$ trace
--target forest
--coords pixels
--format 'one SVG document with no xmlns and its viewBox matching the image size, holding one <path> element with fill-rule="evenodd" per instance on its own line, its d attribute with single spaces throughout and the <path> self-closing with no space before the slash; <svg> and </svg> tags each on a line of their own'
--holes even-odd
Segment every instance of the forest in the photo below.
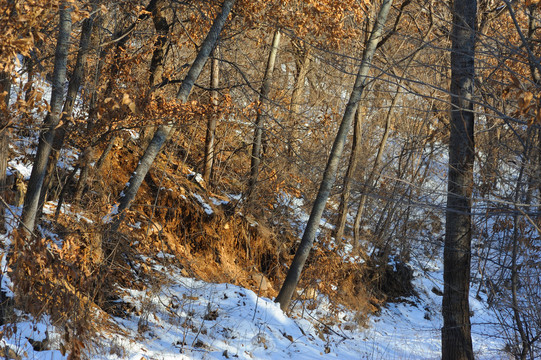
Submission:
<svg viewBox="0 0 541 360">
<path fill-rule="evenodd" d="M 163 359 L 331 357 L 349 358 L 538 359 L 541 352 L 541 0 L 92 0 L 0 0 L 0 355 L 8 359 Z M 404 323 L 407 311 L 418 311 L 423 325 L 425 344 L 399 352 L 396 347 L 419 328 L 400 328 L 400 339 L 386 345 L 376 339 L 369 350 L 357 340 L 384 322 Z M 242 321 L 256 328 L 247 343 L 223 321 L 241 302 L 247 307 Z M 143 352 L 131 352 L 128 340 L 147 345 Z M 177 354 L 167 356 L 158 346 L 158 338 Z M 251 323 L 262 308 L 271 319 Z"/>
</svg>

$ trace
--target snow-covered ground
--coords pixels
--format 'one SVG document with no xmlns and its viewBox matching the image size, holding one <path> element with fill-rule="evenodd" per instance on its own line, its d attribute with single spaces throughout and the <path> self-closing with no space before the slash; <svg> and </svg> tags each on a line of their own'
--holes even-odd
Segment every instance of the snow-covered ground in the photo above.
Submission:
<svg viewBox="0 0 541 360">
<path fill-rule="evenodd" d="M 370 319 L 368 328 L 359 327 L 355 321 L 355 313 L 344 309 L 338 313 L 331 312 L 325 299 L 317 299 L 318 306 L 312 310 L 300 303 L 288 317 L 271 299 L 258 297 L 254 292 L 232 284 L 214 284 L 183 277 L 177 267 L 156 265 L 154 269 L 167 277 L 160 287 L 149 286 L 149 290 L 144 291 L 125 289 L 124 301 L 135 310 L 125 317 L 111 319 L 120 330 L 97 339 L 98 347 L 87 350 L 91 359 L 101 360 L 126 359 L 263 359 L 436 359 L 440 358 L 441 298 L 431 290 L 435 287 L 441 289 L 441 263 L 433 262 L 424 267 L 427 272 L 416 272 L 415 284 L 419 297 L 406 302 L 388 305 L 382 309 L 381 314 Z M 54 327 L 47 325 L 46 319 L 36 323 L 22 318 L 13 334 L 1 338 L 0 349 L 8 346 L 25 359 L 66 359 L 68 354 L 62 355 L 59 350 L 34 351 L 26 338 L 37 341 L 42 340 L 47 332 L 53 349 L 55 345 Z M 498 328 L 494 324 L 494 315 L 482 302 L 472 298 L 474 348 L 477 359 L 506 359 L 506 355 L 502 350 L 505 344 L 497 335 Z"/>
<path fill-rule="evenodd" d="M 149 283 L 147 291 L 124 289 L 123 301 L 135 310 L 123 317 L 110 318 L 119 330 L 101 335 L 95 339 L 97 346 L 85 348 L 89 358 L 99 360 L 130 359 L 136 360 L 199 359 L 384 359 L 440 359 L 441 297 L 436 294 L 443 289 L 441 256 L 437 255 L 431 260 L 419 253 L 409 265 L 414 271 L 414 286 L 418 296 L 409 298 L 403 302 L 386 305 L 379 315 L 370 317 L 367 327 L 358 326 L 355 312 L 344 309 L 338 312 L 321 295 L 316 301 L 316 308 L 306 301 L 298 303 L 288 316 L 270 299 L 259 297 L 253 291 L 230 284 L 213 284 L 185 277 L 176 266 L 155 264 L 153 268 L 166 278 L 158 285 Z M 36 322 L 24 314 L 18 313 L 17 324 L 6 325 L 0 343 L 0 356 L 9 349 L 21 359 L 62 360 L 69 356 L 60 351 L 61 336 L 46 318 Z M 496 315 L 487 305 L 485 295 L 480 291 L 481 299 L 471 298 L 474 349 L 477 359 L 509 359 L 504 350 L 505 344 Z M 35 351 L 30 342 L 44 340 L 48 336 L 51 350 Z M 300 227 L 303 219 L 298 201 L 290 201 L 287 205 L 298 217 Z M 10 294 L 12 285 L 4 275 L 1 280 L 3 290 Z M 5 256 L 2 256 L 2 274 L 6 274 Z M 9 237 L 1 239 L 6 249 L 9 244 Z M 12 212 L 19 213 L 20 209 L 13 207 Z M 208 205 L 200 198 L 200 206 Z M 474 287 L 471 294 L 478 293 Z M 162 254 L 165 259 L 171 255 Z M 67 206 L 64 211 L 71 211 Z"/>
<path fill-rule="evenodd" d="M 136 360 L 205 359 L 440 359 L 441 297 L 435 294 L 443 288 L 441 261 L 419 259 L 409 264 L 414 271 L 414 286 L 418 296 L 407 299 L 403 302 L 386 305 L 378 316 L 371 317 L 366 328 L 357 325 L 355 313 L 345 309 L 338 312 L 323 298 L 317 298 L 316 308 L 300 301 L 288 316 L 270 299 L 259 297 L 253 291 L 230 284 L 214 284 L 184 277 L 178 268 L 156 264 L 155 269 L 165 277 L 157 287 L 150 283 L 147 291 L 125 289 L 123 301 L 135 309 L 124 317 L 110 318 L 119 330 L 101 335 L 95 339 L 96 346 L 85 349 L 89 358 L 99 360 L 130 359 Z M 0 358 L 58 360 L 69 358 L 60 351 L 61 336 L 46 318 L 36 321 L 17 311 L 17 323 L 0 326 Z M 480 293 L 481 299 L 471 298 L 474 349 L 477 359 L 509 359 L 503 350 L 506 342 L 499 333 L 497 314 L 487 307 L 484 294 Z M 302 231 L 308 216 L 300 211 L 302 200 L 283 197 L 279 203 L 288 207 L 293 214 L 292 225 Z M 19 158 L 10 160 L 9 166 L 27 179 L 30 175 L 31 165 L 25 162 L 22 153 Z M 12 285 L 6 275 L 5 254 L 1 253 L 0 283 L 4 292 L 12 295 Z M 34 351 L 31 342 L 48 339 L 52 350 Z M 195 196 L 197 200 L 208 214 L 213 208 L 200 196 Z M 73 160 L 74 154 L 66 153 L 66 167 Z M 9 236 L 0 239 L 6 249 L 9 245 Z M 12 208 L 13 213 L 20 213 L 20 209 Z M 67 205 L 63 211 L 71 211 Z M 210 198 L 215 205 L 218 200 Z M 329 226 L 323 220 L 322 226 Z"/>
</svg>

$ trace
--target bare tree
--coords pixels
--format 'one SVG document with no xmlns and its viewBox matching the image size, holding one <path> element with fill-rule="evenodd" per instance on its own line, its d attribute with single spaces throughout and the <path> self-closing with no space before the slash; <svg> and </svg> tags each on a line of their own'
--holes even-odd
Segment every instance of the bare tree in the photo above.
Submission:
<svg viewBox="0 0 541 360">
<path fill-rule="evenodd" d="M 210 81 L 211 85 L 211 102 L 214 108 L 214 111 L 210 113 L 208 119 L 205 144 L 203 178 L 206 183 L 210 184 L 211 175 L 214 162 L 215 150 L 215 135 L 217 123 L 217 116 L 216 111 L 218 104 L 218 99 L 219 73 L 220 69 L 219 62 L 219 45 L 214 50 L 212 56 L 211 73 L 211 77 Z"/>
<path fill-rule="evenodd" d="M 475 69 L 474 56 L 477 4 L 477 0 L 455 0 L 453 4 L 453 18 L 451 64 L 451 120 L 450 127 L 448 185 L 444 256 L 444 291 L 442 309 L 444 323 L 442 329 L 442 358 L 446 360 L 473 359 L 469 302 L 471 249 L 472 228 L 471 217 L 471 207 L 473 183 L 473 169 L 475 152 L 474 143 L 474 121 L 473 102 Z"/>
<path fill-rule="evenodd" d="M 253 192 L 256 186 L 259 173 L 262 153 L 262 145 L 263 129 L 265 121 L 265 112 L 269 110 L 264 106 L 268 103 L 268 99 L 277 55 L 280 42 L 281 34 L 279 29 L 276 29 L 274 34 L 265 72 L 259 98 L 259 106 L 256 119 L 252 144 L 251 161 L 250 176 L 246 198 L 249 199 Z"/>
<path fill-rule="evenodd" d="M 114 231 L 118 229 L 125 215 L 125 211 L 129 208 L 137 193 L 154 160 L 161 150 L 164 144 L 169 138 L 174 128 L 174 124 L 167 123 L 159 126 L 139 162 L 129 181 L 121 195 L 116 215 L 111 225 L 111 229 Z M 177 95 L 177 99 L 184 103 L 187 101 L 191 91 L 218 39 L 221 31 L 236 0 L 225 0 L 223 4 L 221 12 L 215 20 L 200 48 L 196 57 L 181 85 Z"/>
<path fill-rule="evenodd" d="M 319 190 L 300 244 L 280 291 L 275 301 L 279 303 L 282 310 L 286 310 L 290 303 L 294 292 L 300 278 L 301 273 L 307 258 L 313 245 L 323 212 L 332 187 L 334 183 L 341 156 L 344 148 L 348 133 L 364 89 L 366 85 L 371 62 L 382 33 L 386 20 L 392 4 L 392 0 L 384 0 L 379 11 L 374 28 L 366 45 L 361 64 L 357 74 L 354 87 L 352 91 L 330 154 Z"/>
<path fill-rule="evenodd" d="M 4 193 L 7 185 L 7 166 L 9 154 L 9 135 L 8 131 L 9 123 L 8 112 L 11 89 L 11 77 L 10 73 L 6 71 L 2 71 L 0 74 L 0 94 L 4 94 L 3 102 L 0 106 L 0 118 L 1 116 L 0 125 L 0 196 L 4 197 Z M 2 207 L 0 211 L 0 230 L 2 230 L 5 224 L 4 213 L 5 209 Z"/>
<path fill-rule="evenodd" d="M 52 143 L 55 136 L 56 128 L 59 123 L 61 114 L 64 92 L 64 84 L 66 80 L 68 49 L 72 25 L 71 16 L 72 9 L 70 4 L 65 1 L 60 4 L 60 14 L 58 35 L 55 56 L 51 99 L 50 104 L 51 108 L 46 117 L 44 123 L 44 129 L 40 135 L 36 157 L 26 193 L 20 227 L 32 232 L 35 226 L 39 203 L 40 194 L 45 176 L 50 153 L 52 149 Z"/>
</svg>

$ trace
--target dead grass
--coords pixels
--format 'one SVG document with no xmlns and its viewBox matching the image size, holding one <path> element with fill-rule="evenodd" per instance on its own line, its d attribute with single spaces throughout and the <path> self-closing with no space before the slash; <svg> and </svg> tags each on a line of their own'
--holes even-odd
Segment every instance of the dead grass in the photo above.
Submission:
<svg viewBox="0 0 541 360">
<path fill-rule="evenodd" d="M 87 341 L 98 331 L 109 331 L 107 319 L 98 309 L 117 317 L 134 310 L 121 302 L 120 286 L 145 288 L 152 277 L 154 286 L 160 286 L 159 278 L 142 256 L 165 263 L 171 261 L 182 269 L 183 274 L 210 282 L 229 283 L 245 287 L 263 296 L 272 298 L 276 296 L 297 246 L 298 236 L 282 213 L 270 220 L 265 217 L 264 204 L 257 211 L 244 208 L 241 212 L 232 210 L 231 205 L 217 205 L 209 198 L 226 199 L 225 195 L 212 193 L 186 177 L 190 170 L 175 158 L 162 156 L 146 179 L 120 230 L 112 234 L 102 220 L 110 210 L 115 198 L 129 178 L 131 169 L 135 168 L 137 149 L 125 145 L 115 152 L 91 184 L 91 190 L 83 197 L 80 210 L 91 222 L 82 221 L 75 215 L 76 211 L 60 216 L 53 229 L 64 241 L 59 247 L 52 239 L 35 239 L 28 243 L 15 233 L 15 247 L 11 261 L 13 272 L 11 276 L 17 288 L 17 305 L 38 317 L 47 312 L 57 324 L 70 329 L 70 337 Z M 380 283 L 374 283 L 375 273 L 372 264 L 347 262 L 328 244 L 316 244 L 307 262 L 299 288 L 304 292 L 298 300 L 317 301 L 317 294 L 325 294 L 336 307 L 344 306 L 357 311 L 359 324 L 365 324 L 368 314 L 377 312 L 386 297 Z M 212 214 L 205 213 L 200 198 L 213 210 Z M 71 341 L 74 345 L 72 353 L 80 352 L 78 341 Z M 262 274 L 269 285 L 260 289 Z M 174 258 L 162 257 L 163 253 L 174 255 Z"/>
</svg>

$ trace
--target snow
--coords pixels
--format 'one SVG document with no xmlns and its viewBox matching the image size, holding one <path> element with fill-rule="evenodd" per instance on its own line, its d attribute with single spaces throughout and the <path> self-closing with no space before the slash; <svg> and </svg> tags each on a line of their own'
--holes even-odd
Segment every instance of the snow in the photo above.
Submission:
<svg viewBox="0 0 541 360">
<path fill-rule="evenodd" d="M 106 215 L 102 218 L 102 222 L 103 224 L 107 224 L 112 222 L 114 216 L 118 214 L 118 208 L 119 204 L 115 203 L 110 210 L 107 215 Z M 121 196 L 122 198 L 122 195 Z"/>
<path fill-rule="evenodd" d="M 32 168 L 32 164 L 23 163 L 21 158 L 15 158 L 17 159 L 10 160 L 8 163 L 9 168 L 16 170 L 17 172 L 21 174 L 25 181 L 30 179 Z"/>
<path fill-rule="evenodd" d="M 311 300 L 299 301 L 289 315 L 285 314 L 273 300 L 259 296 L 254 292 L 236 285 L 209 283 L 182 276 L 182 271 L 174 266 L 155 264 L 154 268 L 167 278 L 161 285 L 149 283 L 146 291 L 126 289 L 122 300 L 134 306 L 137 310 L 124 318 L 116 317 L 110 319 L 121 330 L 113 334 L 103 333 L 95 339 L 97 347 L 87 349 L 89 358 L 99 360 L 140 359 L 297 359 L 440 359 L 440 330 L 442 326 L 441 309 L 441 297 L 433 293 L 433 289 L 443 290 L 443 269 L 440 249 L 433 260 L 419 254 L 413 254 L 410 266 L 414 271 L 414 286 L 417 296 L 386 305 L 377 316 L 371 316 L 365 329 L 356 322 L 357 313 L 344 308 L 338 308 L 320 294 L 315 301 L 317 306 L 310 311 L 307 306 Z M 28 340 L 41 341 L 48 336 L 53 349 L 59 348 L 61 329 L 57 330 L 46 316 L 38 321 L 17 311 L 17 324 L 7 324 L 0 327 L 4 332 L 0 342 L 0 351 L 8 347 L 23 359 L 64 360 L 69 355 L 56 350 L 34 351 Z M 481 293 L 480 300 L 471 295 L 473 349 L 477 359 L 501 359 L 507 357 L 503 351 L 505 340 L 495 311 L 487 305 L 486 296 Z M 445 192 L 436 190 L 444 188 L 446 157 L 441 155 L 441 168 L 431 165 L 433 170 L 424 186 L 427 190 L 422 200 L 435 204 L 443 203 Z M 309 216 L 304 210 L 304 199 L 282 193 L 276 201 L 290 212 L 292 225 L 301 233 Z M 13 295 L 13 285 L 9 278 L 5 251 L 0 256 L 0 282 L 2 290 L 9 296 Z M 17 171 L 26 179 L 30 177 L 32 165 L 26 163 L 23 155 L 9 161 L 9 167 Z M 60 165 L 69 169 L 78 154 L 68 151 L 61 156 Z M 208 216 L 213 214 L 212 208 L 199 194 L 191 193 Z M 114 205 L 101 221 L 108 224 L 118 212 L 118 205 Z M 156 258 L 169 262 L 174 259 L 173 255 L 161 252 Z M 1 235 L 0 241 L 7 250 L 11 241 L 9 235 Z M 42 234 L 61 242 L 57 235 L 42 227 Z M 35 146 L 29 142 L 27 146 L 18 146 L 30 154 L 34 152 Z M 217 206 L 227 202 L 209 196 L 210 201 Z M 241 194 L 230 194 L 229 199 L 241 201 Z M 351 261 L 361 261 L 350 256 L 347 248 L 343 255 Z M 321 226 L 333 229 L 326 219 L 321 219 Z M 7 224 L 15 224 L 13 217 L 7 212 Z M 198 183 L 203 182 L 200 174 L 192 173 Z M 52 213 L 53 205 L 45 207 L 45 213 Z M 46 87 L 44 99 L 49 97 L 50 87 Z M 82 215 L 77 214 L 81 220 L 91 221 Z M 21 209 L 10 208 L 17 215 Z M 138 133 L 130 132 L 133 139 Z M 65 205 L 65 211 L 71 210 Z"/>
<path fill-rule="evenodd" d="M 210 205 L 206 203 L 204 199 L 198 194 L 197 193 L 193 193 L 192 195 L 200 204 L 203 208 L 204 212 L 208 215 L 212 215 L 214 212 Z"/>
<path fill-rule="evenodd" d="M 304 304 L 297 305 L 289 316 L 282 312 L 278 305 L 268 298 L 259 297 L 252 291 L 235 285 L 209 283 L 182 276 L 180 270 L 171 266 L 154 265 L 154 269 L 167 276 L 166 285 L 159 287 L 150 284 L 147 291 L 124 289 L 123 301 L 137 309 L 125 318 L 112 318 L 113 322 L 121 329 L 114 334 L 102 334 L 99 347 L 88 354 L 91 359 L 102 360 L 131 359 L 135 360 L 146 359 L 299 359 L 440 359 L 441 298 L 430 291 L 433 286 L 442 287 L 441 263 L 435 261 L 429 265 L 433 271 L 424 274 L 416 272 L 415 284 L 420 299 L 411 298 L 411 302 L 391 304 L 382 309 L 381 314 L 370 319 L 368 328 L 359 327 L 355 322 L 355 313 L 343 308 L 333 315 L 328 302 L 321 296 L 317 299 L 319 306 L 309 311 Z M 477 359 L 504 358 L 502 341 L 491 332 L 495 329 L 484 323 L 493 321 L 493 314 L 482 301 L 472 299 L 474 348 Z M 58 350 L 34 352 L 25 339 L 41 340 L 45 331 L 54 336 L 54 328 L 45 319 L 38 323 L 29 320 L 17 323 L 17 330 L 12 337 L 4 337 L 3 342 L 27 359 L 66 359 Z M 166 253 L 161 258 L 171 258 Z"/>
</svg>

